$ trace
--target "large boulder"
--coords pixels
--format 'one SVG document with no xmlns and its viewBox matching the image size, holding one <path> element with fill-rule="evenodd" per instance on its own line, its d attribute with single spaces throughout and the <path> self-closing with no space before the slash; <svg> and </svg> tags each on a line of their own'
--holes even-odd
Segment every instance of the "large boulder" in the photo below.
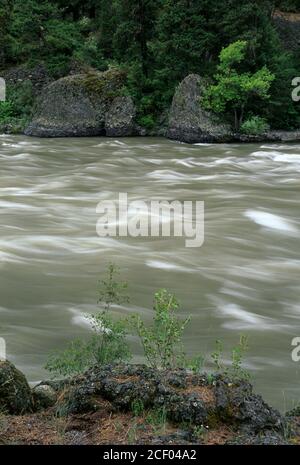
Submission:
<svg viewBox="0 0 300 465">
<path fill-rule="evenodd" d="M 226 142 L 232 140 L 232 135 L 229 126 L 219 123 L 214 115 L 204 110 L 201 104 L 201 97 L 203 93 L 204 85 L 200 76 L 196 74 L 191 74 L 186 77 L 179 85 L 176 90 L 172 103 L 169 115 L 169 121 L 168 125 L 167 136 L 171 139 L 189 143 L 206 142 Z"/>
<path fill-rule="evenodd" d="M 105 72 L 92 72 L 67 76 L 52 83 L 44 89 L 37 103 L 33 118 L 29 125 L 25 130 L 25 134 L 30 136 L 47 137 L 92 136 L 106 135 L 105 125 L 113 132 L 115 123 L 118 131 L 122 131 L 129 135 L 133 118 L 132 105 L 127 101 L 118 98 L 124 83 L 125 76 L 122 71 L 112 69 Z M 123 115 L 118 119 L 116 115 L 117 110 Z M 129 110 L 130 114 L 129 120 L 127 116 Z"/>
<path fill-rule="evenodd" d="M 106 136 L 112 137 L 116 137 L 129 136 L 135 134 L 135 124 L 134 120 L 136 115 L 136 111 L 135 106 L 131 97 L 127 96 L 119 96 L 114 99 L 111 106 L 108 111 L 105 118 L 105 128 Z"/>
<path fill-rule="evenodd" d="M 31 410 L 32 406 L 32 397 L 31 390 L 24 375 L 20 371 L 16 369 L 14 365 L 8 361 L 0 361 L 0 411 L 11 414 L 23 414 L 23 413 Z"/>
</svg>

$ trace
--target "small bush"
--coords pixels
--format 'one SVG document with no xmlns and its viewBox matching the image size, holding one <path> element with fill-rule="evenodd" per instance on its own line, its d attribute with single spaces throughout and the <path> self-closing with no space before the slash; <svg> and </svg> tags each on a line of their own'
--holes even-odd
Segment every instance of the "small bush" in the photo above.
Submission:
<svg viewBox="0 0 300 465">
<path fill-rule="evenodd" d="M 0 126 L 12 133 L 19 133 L 23 131 L 29 119 L 33 105 L 33 94 L 31 81 L 26 81 L 13 85 L 9 85 L 7 91 L 7 100 L 3 102 L 0 102 Z"/>
<path fill-rule="evenodd" d="M 138 118 L 137 120 L 141 127 L 151 130 L 152 129 L 155 127 L 156 123 L 153 116 L 148 114 L 149 115 L 145 115 Z"/>
<path fill-rule="evenodd" d="M 241 133 L 249 135 L 260 135 L 266 133 L 270 128 L 266 120 L 265 119 L 258 116 L 253 116 L 247 120 L 242 124 L 240 129 Z"/>
<path fill-rule="evenodd" d="M 185 356 L 182 347 L 182 338 L 183 332 L 190 319 L 188 318 L 182 320 L 177 318 L 175 314 L 179 307 L 178 303 L 175 297 L 164 289 L 162 289 L 155 294 L 154 303 L 154 315 L 152 327 L 147 328 L 144 323 L 138 315 L 132 316 L 131 322 L 139 337 L 143 347 L 145 356 L 148 362 L 151 367 L 168 368 L 185 365 Z"/>
<path fill-rule="evenodd" d="M 128 296 L 124 293 L 127 288 L 127 283 L 115 281 L 115 276 L 118 270 L 112 263 L 108 267 L 108 279 L 100 281 L 99 298 L 99 303 L 104 304 L 104 310 L 93 315 L 85 316 L 91 323 L 94 333 L 92 337 L 87 341 L 82 341 L 78 340 L 71 342 L 67 348 L 62 352 L 55 353 L 50 356 L 46 365 L 46 369 L 56 375 L 68 377 L 82 372 L 96 364 L 100 365 L 130 360 L 131 354 L 126 338 L 127 334 L 128 324 L 127 320 L 114 320 L 109 313 L 112 304 L 120 304 L 124 302 L 128 302 Z"/>
<path fill-rule="evenodd" d="M 1 124 L 5 124 L 8 120 L 14 116 L 14 109 L 13 105 L 11 101 L 2 101 L 4 102 L 0 102 L 0 122 Z"/>
<path fill-rule="evenodd" d="M 104 310 L 108 311 L 113 303 L 119 305 L 129 302 L 129 297 L 127 293 L 128 287 L 128 283 L 123 281 L 117 281 L 115 276 L 119 275 L 119 270 L 117 266 L 112 263 L 110 263 L 107 268 L 107 279 L 99 281 L 99 296 L 98 303 L 104 304 Z"/>
<path fill-rule="evenodd" d="M 231 364 L 229 367 L 225 367 L 222 359 L 223 353 L 223 346 L 221 341 L 217 340 L 215 350 L 211 356 L 217 372 L 220 372 L 237 380 L 245 379 L 246 380 L 250 378 L 250 375 L 247 370 L 244 369 L 242 365 L 243 363 L 243 358 L 248 349 L 248 338 L 241 334 L 239 342 L 232 350 L 231 355 Z"/>
</svg>

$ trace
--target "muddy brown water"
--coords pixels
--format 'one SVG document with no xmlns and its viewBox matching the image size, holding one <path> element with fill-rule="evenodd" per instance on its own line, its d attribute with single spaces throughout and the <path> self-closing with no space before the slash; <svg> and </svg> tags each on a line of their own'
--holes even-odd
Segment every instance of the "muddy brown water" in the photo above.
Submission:
<svg viewBox="0 0 300 465">
<path fill-rule="evenodd" d="M 0 209 L 1 213 L 0 258 L 0 336 L 6 339 L 8 357 L 34 382 L 49 376 L 43 367 L 50 351 L 64 347 L 71 338 L 89 336 L 90 329 L 83 315 L 97 310 L 97 284 L 110 260 L 117 263 L 130 286 L 131 304 L 114 310 L 119 316 L 137 312 L 150 322 L 153 293 L 159 288 L 165 287 L 175 292 L 182 305 L 181 315 L 191 315 L 192 321 L 186 332 L 185 345 L 188 352 L 206 354 L 208 366 L 215 339 L 222 340 L 226 359 L 241 334 L 248 335 L 250 347 L 245 363 L 253 376 L 256 388 L 268 401 L 283 411 L 300 401 L 300 364 L 291 360 L 291 339 L 300 334 L 300 145 L 293 144 L 205 145 L 188 145 L 157 138 L 127 138 L 119 140 L 100 138 L 62 139 L 38 139 L 6 135 L 0 137 Z M 96 233 L 96 206 L 100 200 L 115 200 L 119 192 L 128 193 L 129 200 L 166 199 L 205 201 L 205 242 L 201 248 L 186 248 L 182 238 L 99 237 Z M 141 349 L 134 337 L 131 342 L 136 361 L 141 359 Z"/>
</svg>

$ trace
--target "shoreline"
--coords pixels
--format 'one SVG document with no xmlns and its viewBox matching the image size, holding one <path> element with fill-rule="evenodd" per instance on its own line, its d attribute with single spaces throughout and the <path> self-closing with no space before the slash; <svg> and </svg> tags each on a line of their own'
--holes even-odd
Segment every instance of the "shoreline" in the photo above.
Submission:
<svg viewBox="0 0 300 465">
<path fill-rule="evenodd" d="M 30 388 L 24 375 L 9 362 L 0 361 L 0 405 L 2 412 L 0 426 L 0 444 L 71 445 L 128 444 L 160 444 L 167 445 L 190 444 L 215 445 L 279 445 L 300 443 L 300 408 L 295 409 L 283 415 L 265 402 L 260 395 L 254 394 L 252 384 L 246 379 L 220 372 L 210 373 L 179 368 L 160 370 L 137 364 L 96 365 L 82 374 L 69 379 L 44 381 L 34 387 Z"/>
<path fill-rule="evenodd" d="M 192 142 L 188 142 L 185 140 L 176 139 L 160 133 L 139 134 L 123 136 L 117 136 L 97 135 L 93 136 L 89 135 L 85 136 L 75 134 L 71 136 L 34 136 L 28 135 L 23 132 L 2 132 L 0 136 L 23 136 L 30 139 L 47 139 L 51 140 L 55 139 L 59 140 L 64 139 L 78 139 L 99 138 L 108 139 L 106 140 L 132 138 L 136 139 L 155 138 L 159 138 L 174 142 L 183 143 L 190 145 L 205 144 L 214 144 L 218 145 L 227 144 L 242 144 L 269 143 L 274 143 L 278 142 L 285 143 L 296 143 L 300 142 L 300 131 L 283 131 L 278 130 L 274 131 L 270 131 L 268 134 L 261 136 L 238 134 L 234 134 L 232 138 L 221 141 L 219 140 L 213 140 L 212 138 L 203 136 L 203 139 L 198 139 Z"/>
</svg>

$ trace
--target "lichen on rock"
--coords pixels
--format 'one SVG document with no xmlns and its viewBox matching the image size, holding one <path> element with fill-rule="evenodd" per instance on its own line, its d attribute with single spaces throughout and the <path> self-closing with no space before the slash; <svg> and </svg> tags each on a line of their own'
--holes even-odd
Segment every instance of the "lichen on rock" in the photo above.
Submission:
<svg viewBox="0 0 300 465">
<path fill-rule="evenodd" d="M 127 96 L 117 96 L 113 101 L 105 117 L 105 128 L 106 136 L 113 137 L 119 137 L 135 135 L 136 132 L 135 125 L 136 108 L 131 97 Z"/>
<path fill-rule="evenodd" d="M 14 365 L 8 361 L 0 361 L 0 411 L 11 414 L 16 414 L 18 415 L 31 410 L 33 405 L 31 390 L 24 375 L 20 371 L 16 369 Z"/>
<path fill-rule="evenodd" d="M 221 124 L 214 115 L 203 108 L 201 102 L 201 98 L 203 94 L 204 84 L 200 76 L 196 74 L 189 74 L 178 86 L 174 95 L 169 115 L 169 121 L 168 125 L 167 136 L 171 139 L 189 143 L 204 142 L 226 142 L 232 140 L 233 135 L 229 126 L 225 124 Z"/>
<path fill-rule="evenodd" d="M 105 125 L 108 124 L 109 131 L 113 132 L 116 118 L 116 131 L 122 131 L 128 135 L 133 128 L 133 120 L 135 113 L 133 104 L 127 100 L 116 100 L 121 94 L 125 78 L 124 72 L 113 69 L 103 72 L 92 72 L 67 76 L 52 83 L 44 89 L 37 102 L 32 121 L 25 130 L 25 134 L 30 136 L 45 137 L 95 136 L 106 135 Z M 119 108 L 121 116 L 116 115 L 113 119 L 115 105 L 119 107 L 123 104 L 125 108 Z M 130 111 L 129 120 L 126 119 L 128 107 Z M 107 123 L 107 114 L 111 116 Z"/>
</svg>

